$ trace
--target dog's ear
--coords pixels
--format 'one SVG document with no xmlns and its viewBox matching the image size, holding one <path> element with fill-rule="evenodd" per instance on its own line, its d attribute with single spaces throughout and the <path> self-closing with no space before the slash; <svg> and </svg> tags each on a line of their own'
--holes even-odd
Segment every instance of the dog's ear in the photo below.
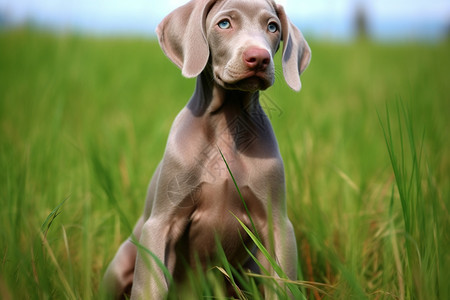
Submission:
<svg viewBox="0 0 450 300">
<path fill-rule="evenodd" d="M 301 88 L 300 74 L 308 67 L 311 57 L 311 52 L 310 48 L 299 29 L 293 24 L 291 22 L 287 16 L 284 9 L 281 5 L 277 5 L 277 13 L 282 25 L 282 34 L 283 46 L 282 63 L 284 76 L 287 83 L 294 91 L 299 91 Z"/>
<path fill-rule="evenodd" d="M 182 70 L 183 76 L 190 78 L 198 76 L 204 70 L 209 58 L 209 48 L 206 37 L 205 23 L 208 10 L 215 0 L 192 0 L 183 6 L 179 7 L 164 18 L 157 28 L 156 31 L 160 45 L 166 56 Z"/>
</svg>

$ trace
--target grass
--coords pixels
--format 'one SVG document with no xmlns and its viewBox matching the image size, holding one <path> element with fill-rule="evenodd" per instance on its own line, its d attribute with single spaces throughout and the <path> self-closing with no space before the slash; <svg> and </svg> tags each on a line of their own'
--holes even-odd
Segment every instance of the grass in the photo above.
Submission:
<svg viewBox="0 0 450 300">
<path fill-rule="evenodd" d="M 450 276 L 449 245 L 450 153 L 449 94 L 450 44 L 445 42 L 434 44 L 379 44 L 368 42 L 341 44 L 312 41 L 313 61 L 302 77 L 303 88 L 300 93 L 289 91 L 278 70 L 276 85 L 262 94 L 262 102 L 273 124 L 285 163 L 287 183 L 289 215 L 294 225 L 299 249 L 299 282 L 291 283 L 308 299 L 450 299 L 450 290 L 447 280 Z M 195 81 L 182 78 L 179 71 L 164 57 L 155 41 L 137 38 L 96 38 L 73 35 L 53 35 L 27 30 L 0 32 L 0 229 L 0 298 L 5 299 L 97 299 L 99 282 L 106 266 L 142 211 L 147 184 L 161 157 L 172 120 L 191 95 Z M 257 282 L 271 282 L 270 278 L 241 275 L 224 262 L 205 274 L 191 273 L 192 296 L 223 296 L 223 282 L 231 279 L 244 282 L 244 297 L 260 299 Z"/>
</svg>

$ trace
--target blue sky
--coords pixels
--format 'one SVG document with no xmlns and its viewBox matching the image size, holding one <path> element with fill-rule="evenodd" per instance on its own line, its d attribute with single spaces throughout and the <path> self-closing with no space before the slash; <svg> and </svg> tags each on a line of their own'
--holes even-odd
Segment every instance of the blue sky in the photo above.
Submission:
<svg viewBox="0 0 450 300">
<path fill-rule="evenodd" d="M 450 25 L 450 0 L 279 0 L 278 2 L 284 5 L 290 18 L 304 31 L 305 35 L 329 38 L 348 38 L 352 35 L 354 11 L 357 5 L 363 5 L 367 11 L 370 32 L 377 38 L 394 39 L 403 39 L 420 38 L 435 39 L 444 36 Z M 155 27 L 164 16 L 172 10 L 188 0 L 46 0 L 0 0 L 0 13 L 8 22 L 18 24 L 30 20 L 41 25 L 59 30 L 72 29 L 85 32 L 99 34 L 135 34 L 152 35 Z"/>
</svg>

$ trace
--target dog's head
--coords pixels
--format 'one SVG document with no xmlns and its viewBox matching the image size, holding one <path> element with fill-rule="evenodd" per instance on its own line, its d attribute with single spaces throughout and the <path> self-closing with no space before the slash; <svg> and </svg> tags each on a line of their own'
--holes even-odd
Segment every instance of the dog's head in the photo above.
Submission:
<svg viewBox="0 0 450 300">
<path fill-rule="evenodd" d="M 159 25 L 156 31 L 162 48 L 166 55 L 182 70 L 182 74 L 187 77 L 197 77 L 209 63 L 216 83 L 227 89 L 237 89 L 249 91 L 264 90 L 273 84 L 275 76 L 273 57 L 283 40 L 283 54 L 282 59 L 283 73 L 286 81 L 291 88 L 297 91 L 301 89 L 300 75 L 308 66 L 311 55 L 310 49 L 299 29 L 289 21 L 283 7 L 270 0 L 192 0 L 185 5 L 177 9 L 167 16 Z"/>
</svg>

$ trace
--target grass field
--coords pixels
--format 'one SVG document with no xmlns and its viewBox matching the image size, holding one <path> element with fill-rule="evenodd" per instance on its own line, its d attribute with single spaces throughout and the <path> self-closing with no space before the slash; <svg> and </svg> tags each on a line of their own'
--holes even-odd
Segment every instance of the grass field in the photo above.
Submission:
<svg viewBox="0 0 450 300">
<path fill-rule="evenodd" d="M 298 288 L 309 299 L 450 299 L 449 211 L 450 205 L 450 44 L 378 44 L 365 41 L 342 44 L 310 41 L 313 55 L 311 64 L 302 77 L 303 89 L 299 94 L 289 90 L 278 68 L 276 85 L 262 94 L 262 102 L 274 126 L 286 167 L 289 215 L 294 225 L 299 247 L 300 266 Z M 98 299 L 98 285 L 106 266 L 142 211 L 147 184 L 163 153 L 170 125 L 193 91 L 195 80 L 182 78 L 179 70 L 164 57 L 156 41 L 136 38 L 96 38 L 72 35 L 57 36 L 28 30 L 14 30 L 0 34 L 0 299 Z M 259 299 L 255 291 L 248 299 Z M 219 278 L 220 272 L 210 270 Z"/>
</svg>

